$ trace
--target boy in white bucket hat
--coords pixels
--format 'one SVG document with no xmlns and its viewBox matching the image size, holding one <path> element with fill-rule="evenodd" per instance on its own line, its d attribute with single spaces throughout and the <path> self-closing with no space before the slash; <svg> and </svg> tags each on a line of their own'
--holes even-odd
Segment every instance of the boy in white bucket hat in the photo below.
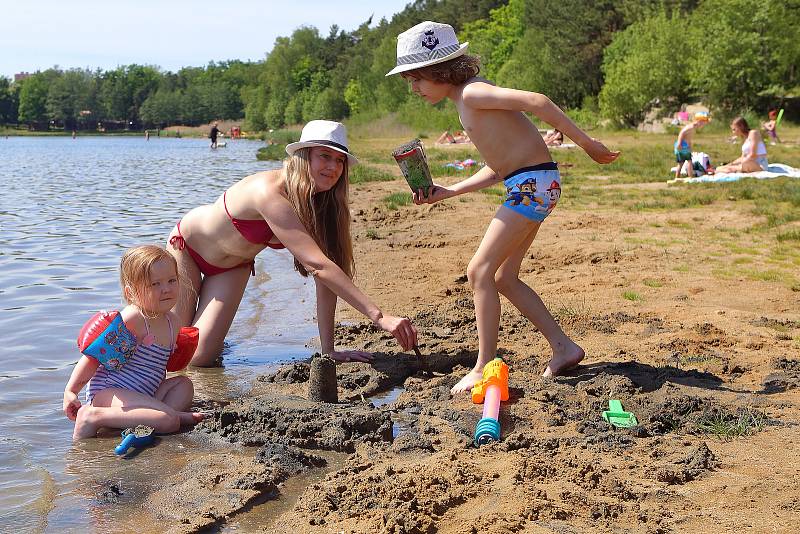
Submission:
<svg viewBox="0 0 800 534">
<path fill-rule="evenodd" d="M 504 295 L 548 338 L 553 354 L 543 376 L 555 376 L 577 365 L 584 357 L 584 350 L 565 334 L 536 293 L 519 278 L 520 265 L 542 222 L 555 206 L 561 193 L 559 172 L 537 128 L 523 113 L 530 112 L 570 138 L 598 163 L 612 163 L 620 153 L 613 152 L 581 130 L 546 96 L 536 93 L 499 87 L 477 76 L 480 68 L 479 59 L 465 53 L 469 43 L 460 44 L 451 25 L 425 21 L 398 35 L 396 67 L 386 75 L 401 74 L 410 84 L 412 91 L 434 105 L 447 97 L 455 104 L 465 131 L 485 160 L 487 165 L 468 178 L 450 187 L 435 185 L 427 196 L 416 192 L 414 199 L 416 204 L 431 203 L 490 186 L 503 180 L 508 196 L 490 223 L 485 235 L 468 267 L 467 276 L 473 289 L 479 340 L 479 352 L 475 367 L 451 389 L 452 393 L 469 391 L 481 379 L 484 365 L 496 357 L 500 312 L 499 292 Z"/>
</svg>

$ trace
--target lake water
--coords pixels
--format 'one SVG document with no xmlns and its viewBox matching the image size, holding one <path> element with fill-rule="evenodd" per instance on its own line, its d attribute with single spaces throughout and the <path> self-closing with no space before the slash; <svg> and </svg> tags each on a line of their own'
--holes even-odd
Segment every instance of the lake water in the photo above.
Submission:
<svg viewBox="0 0 800 534">
<path fill-rule="evenodd" d="M 148 531 L 146 520 L 129 518 L 140 510 L 141 498 L 158 480 L 156 474 L 177 472 L 198 444 L 188 435 L 167 436 L 132 459 L 121 459 L 112 454 L 119 437 L 99 438 L 72 445 L 72 424 L 61 411 L 64 386 L 79 355 L 76 346 L 77 331 L 96 310 L 122 308 L 118 279 L 118 263 L 124 248 L 145 243 L 163 244 L 176 221 L 190 208 L 215 201 L 225 188 L 250 173 L 276 167 L 277 163 L 256 161 L 255 154 L 260 142 L 228 140 L 227 147 L 211 151 L 206 140 L 87 136 L 83 137 L 0 137 L 0 403 L 0 532 Z M 316 334 L 313 284 L 294 272 L 289 252 L 267 250 L 256 259 L 257 274 L 251 281 L 227 341 L 224 368 L 187 370 L 199 398 L 223 400 L 245 393 L 253 376 L 285 361 L 310 356 Z M 109 484 L 121 489 L 121 495 L 108 495 Z"/>
</svg>

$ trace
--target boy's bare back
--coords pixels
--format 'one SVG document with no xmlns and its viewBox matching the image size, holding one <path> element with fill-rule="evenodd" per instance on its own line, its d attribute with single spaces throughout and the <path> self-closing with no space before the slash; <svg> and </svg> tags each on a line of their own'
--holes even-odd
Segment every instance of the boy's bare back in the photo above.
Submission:
<svg viewBox="0 0 800 534">
<path fill-rule="evenodd" d="M 505 176 L 518 169 L 553 160 L 539 130 L 522 112 L 502 109 L 482 109 L 471 104 L 476 100 L 490 98 L 501 90 L 483 78 L 474 78 L 457 88 L 453 95 L 453 100 L 459 113 L 461 123 L 472 141 L 488 165 L 501 177 Z"/>
</svg>

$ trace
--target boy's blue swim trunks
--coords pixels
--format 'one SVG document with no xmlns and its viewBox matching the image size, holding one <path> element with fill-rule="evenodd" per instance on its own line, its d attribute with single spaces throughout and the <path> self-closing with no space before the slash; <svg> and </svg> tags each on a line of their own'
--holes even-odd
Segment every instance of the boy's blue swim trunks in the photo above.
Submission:
<svg viewBox="0 0 800 534">
<path fill-rule="evenodd" d="M 521 168 L 513 172 L 504 179 L 507 195 L 503 205 L 533 221 L 542 222 L 555 207 L 561 195 L 560 180 L 560 175 L 556 162 L 548 162 L 533 166 Z"/>
<path fill-rule="evenodd" d="M 688 144 L 685 140 L 680 142 L 680 145 L 677 140 L 674 144 L 674 153 L 676 157 L 676 163 L 682 163 L 686 161 L 692 161 L 692 154 Z"/>
</svg>

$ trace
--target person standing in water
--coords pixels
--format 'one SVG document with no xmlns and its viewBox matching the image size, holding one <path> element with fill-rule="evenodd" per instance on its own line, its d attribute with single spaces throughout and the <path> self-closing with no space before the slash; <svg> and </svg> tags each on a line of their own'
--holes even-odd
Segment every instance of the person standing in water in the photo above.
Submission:
<svg viewBox="0 0 800 534">
<path fill-rule="evenodd" d="M 217 148 L 217 139 L 220 132 L 217 121 L 215 121 L 211 128 L 209 136 L 211 140 L 211 145 L 209 146 L 213 149 Z"/>
<path fill-rule="evenodd" d="M 354 263 L 350 227 L 348 170 L 359 161 L 349 150 L 345 125 L 328 120 L 313 120 L 304 126 L 299 142 L 288 144 L 286 150 L 288 156 L 281 169 L 259 172 L 234 183 L 212 204 L 201 206 L 190 211 L 179 221 L 168 238 L 168 249 L 175 257 L 182 273 L 187 273 L 188 283 L 175 308 L 181 326 L 192 325 L 199 329 L 199 343 L 191 364 L 198 366 L 213 366 L 221 353 L 224 341 L 236 314 L 250 276 L 255 274 L 255 257 L 266 248 L 287 248 L 294 256 L 296 269 L 303 277 L 312 276 L 316 286 L 316 309 L 322 352 L 339 361 L 370 361 L 373 355 L 364 351 L 337 350 L 334 343 L 334 317 L 339 297 L 371 320 L 373 325 L 393 335 L 404 350 L 409 350 L 417 344 L 417 331 L 408 319 L 385 314 L 377 305 L 353 283 Z"/>
</svg>

